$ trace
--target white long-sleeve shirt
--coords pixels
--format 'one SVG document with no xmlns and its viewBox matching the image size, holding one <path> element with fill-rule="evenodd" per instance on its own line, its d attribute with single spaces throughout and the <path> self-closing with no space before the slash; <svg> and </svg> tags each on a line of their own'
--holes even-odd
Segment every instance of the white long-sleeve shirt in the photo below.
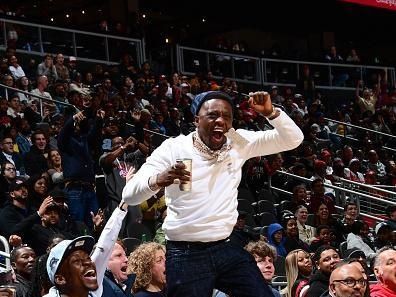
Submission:
<svg viewBox="0 0 396 297">
<path fill-rule="evenodd" d="M 365 256 L 368 257 L 370 255 L 375 253 L 376 252 L 372 250 L 369 245 L 366 244 L 361 237 L 352 233 L 349 233 L 347 237 L 347 249 L 356 248 L 357 248 L 364 252 Z"/>
<path fill-rule="evenodd" d="M 238 217 L 237 206 L 237 188 L 241 179 L 241 169 L 245 161 L 253 157 L 272 154 L 293 149 L 303 141 L 303 135 L 300 129 L 283 111 L 281 114 L 270 122 L 276 129 L 258 132 L 243 130 L 236 131 L 250 142 L 246 145 L 239 145 L 227 140 L 232 146 L 224 160 L 219 162 L 215 159 L 207 160 L 202 155 L 193 145 L 192 133 L 186 136 L 182 135 L 165 141 L 156 149 L 141 168 L 124 188 L 122 197 L 125 202 L 131 205 L 137 205 L 146 200 L 155 194 L 148 186 L 148 178 L 164 171 L 176 163 L 177 158 L 192 158 L 192 188 L 190 192 L 179 191 L 179 185 L 173 184 L 165 188 L 165 198 L 167 206 L 167 216 L 163 225 L 167 240 L 209 242 L 224 239 L 230 235 Z"/>
<path fill-rule="evenodd" d="M 93 251 L 91 255 L 91 260 L 95 263 L 97 276 L 97 281 L 99 286 L 97 290 L 90 292 L 89 296 L 96 297 L 101 297 L 103 292 L 103 280 L 108 261 L 111 255 L 114 245 L 116 241 L 122 225 L 122 223 L 127 213 L 128 212 L 121 210 L 118 206 L 113 212 L 111 216 L 105 226 Z M 56 287 L 52 287 L 47 295 L 43 297 L 59 297 L 60 295 Z"/>
</svg>

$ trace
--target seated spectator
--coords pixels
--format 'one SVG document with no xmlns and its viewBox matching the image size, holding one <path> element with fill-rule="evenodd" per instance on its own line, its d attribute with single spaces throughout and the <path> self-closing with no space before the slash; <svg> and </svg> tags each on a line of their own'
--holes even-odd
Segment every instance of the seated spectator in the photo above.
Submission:
<svg viewBox="0 0 396 297">
<path fill-rule="evenodd" d="M 24 113 L 22 111 L 22 106 L 19 98 L 16 92 L 15 94 L 10 94 L 8 98 L 9 106 L 7 110 L 7 114 L 12 118 L 15 120 L 19 120 L 23 118 L 24 117 Z"/>
<path fill-rule="evenodd" d="M 318 210 L 315 214 L 312 226 L 316 228 L 319 226 L 322 225 L 334 226 L 335 221 L 331 215 L 330 214 L 327 206 L 325 203 L 321 203 L 319 206 Z"/>
<path fill-rule="evenodd" d="M 330 294 L 326 296 L 348 297 L 351 296 L 360 297 L 367 296 L 365 295 L 368 285 L 367 279 L 364 278 L 362 271 L 353 264 L 341 263 L 343 264 L 334 269 L 330 276 L 329 285 L 328 289 Z"/>
<path fill-rule="evenodd" d="M 395 277 L 396 263 L 396 251 L 392 248 L 387 247 L 378 251 L 374 263 L 374 272 L 378 282 L 378 283 L 370 286 L 370 297 L 390 297 L 396 295 L 396 281 Z"/>
<path fill-rule="evenodd" d="M 393 229 L 391 230 L 396 231 L 396 206 L 394 205 L 390 205 L 392 206 L 388 206 L 386 210 L 386 213 L 388 217 L 388 220 L 385 222 Z"/>
<path fill-rule="evenodd" d="M 48 79 L 51 84 L 55 82 L 58 78 L 58 76 L 56 68 L 53 62 L 53 58 L 51 54 L 46 54 L 42 63 L 39 64 L 37 68 L 37 75 L 40 76 L 44 75 L 44 76 L 48 77 Z"/>
<path fill-rule="evenodd" d="M 324 183 L 321 178 L 315 178 L 311 183 L 311 192 L 310 199 L 311 207 L 311 211 L 315 213 L 318 211 L 319 207 L 321 204 L 325 204 L 328 208 L 329 213 L 331 214 L 335 213 L 335 208 L 333 199 L 325 194 L 325 190 Z"/>
<path fill-rule="evenodd" d="M 328 290 L 329 285 L 329 281 L 331 273 L 335 268 L 337 263 L 340 262 L 340 256 L 337 250 L 330 246 L 322 246 L 317 249 L 313 257 L 314 263 L 317 269 L 315 273 L 311 277 L 309 283 L 309 288 L 306 296 L 311 297 L 315 297 L 319 296 Z"/>
<path fill-rule="evenodd" d="M 305 206 L 307 209 L 307 210 L 311 211 L 310 204 L 310 200 L 307 193 L 306 186 L 303 184 L 298 184 L 300 185 L 296 185 L 293 189 L 293 193 L 292 202 L 294 204 L 293 207 L 291 207 L 290 211 L 296 211 L 298 206 L 301 205 Z"/>
<path fill-rule="evenodd" d="M 1 143 L 0 162 L 1 163 L 8 161 L 9 162 L 13 164 L 16 169 L 16 174 L 17 176 L 26 174 L 25 173 L 25 171 L 23 162 L 22 158 L 20 154 L 16 152 L 14 152 L 14 142 L 11 136 L 7 136 L 2 139 Z"/>
<path fill-rule="evenodd" d="M 349 163 L 349 168 L 345 168 L 344 170 L 344 174 L 345 178 L 352 181 L 361 183 L 365 183 L 365 180 L 363 175 L 360 171 L 361 163 L 359 159 L 355 158 L 353 158 Z"/>
<path fill-rule="evenodd" d="M 349 79 L 349 75 L 340 67 L 334 66 L 332 68 L 332 73 L 333 85 L 338 86 L 345 86 L 346 81 Z M 329 53 L 325 56 L 325 60 L 330 63 L 343 63 L 343 58 L 337 53 L 337 49 L 334 45 L 330 47 L 330 49 Z"/>
<path fill-rule="evenodd" d="M 47 177 L 45 176 L 39 175 L 35 175 L 31 177 L 26 181 L 27 188 L 28 186 L 29 198 L 29 205 L 35 209 L 38 209 L 40 205 L 43 201 L 48 195 L 49 190 L 49 181 Z"/>
<path fill-rule="evenodd" d="M 333 241 L 332 240 L 331 227 L 327 225 L 321 225 L 317 227 L 315 237 L 310 246 L 311 251 L 314 252 L 321 246 L 326 245 L 331 246 L 335 248 L 337 247 L 337 244 Z"/>
<path fill-rule="evenodd" d="M 18 131 L 15 141 L 18 146 L 19 152 L 24 160 L 26 155 L 30 150 L 32 144 L 31 135 L 32 134 L 31 127 L 29 123 L 26 119 L 21 119 L 21 120 L 17 122 L 16 126 Z"/>
<path fill-rule="evenodd" d="M 276 250 L 278 255 L 285 257 L 286 257 L 287 253 L 287 252 L 284 245 L 284 237 L 283 233 L 284 233 L 283 228 L 280 224 L 276 223 L 274 223 L 268 226 L 268 243 L 273 246 Z"/>
<path fill-rule="evenodd" d="M 18 80 L 20 78 L 25 76 L 25 73 L 21 66 L 18 64 L 18 60 L 16 56 L 12 55 L 9 60 L 9 69 L 14 79 L 14 80 Z"/>
<path fill-rule="evenodd" d="M 368 257 L 372 254 L 376 253 L 375 252 L 367 243 L 365 243 L 361 235 L 362 230 L 364 227 L 364 223 L 361 221 L 357 221 L 352 225 L 351 230 L 352 231 L 348 234 L 347 239 L 347 249 L 351 249 L 351 248 L 355 247 L 359 249 L 364 252 L 365 256 Z"/>
<path fill-rule="evenodd" d="M 364 162 L 363 166 L 364 168 L 365 173 L 366 172 L 370 170 L 374 171 L 376 174 L 377 178 L 380 182 L 384 180 L 386 176 L 386 170 L 385 166 L 379 159 L 377 152 L 374 150 L 370 150 L 368 153 L 368 160 Z"/>
<path fill-rule="evenodd" d="M 135 297 L 153 297 L 157 296 L 159 297 L 164 296 L 166 283 L 165 270 L 165 248 L 161 244 L 153 243 L 144 243 L 136 248 L 129 257 L 128 262 L 128 268 L 127 273 L 133 273 L 137 275 L 132 289 L 135 294 Z"/>
<path fill-rule="evenodd" d="M 319 160 L 315 160 L 314 163 L 314 174 L 311 178 L 311 180 L 314 180 L 319 178 L 322 179 L 323 183 L 325 184 L 332 185 L 332 181 L 326 178 L 327 174 L 326 175 L 327 164 L 326 162 Z M 329 187 L 325 187 L 325 195 L 332 196 L 330 197 L 335 197 L 335 190 Z"/>
<path fill-rule="evenodd" d="M 63 185 L 64 183 L 63 170 L 62 165 L 62 161 L 61 156 L 58 150 L 55 149 L 51 149 L 48 154 L 48 168 L 49 168 L 47 172 L 53 184 L 58 184 Z"/>
<path fill-rule="evenodd" d="M 257 265 L 261 272 L 265 281 L 271 286 L 272 279 L 276 273 L 274 265 L 277 256 L 274 248 L 263 241 L 259 241 L 255 242 L 251 242 L 244 248 L 255 258 Z M 276 289 L 271 287 L 274 297 L 280 297 L 280 293 Z"/>
<path fill-rule="evenodd" d="M 347 200 L 344 207 L 344 216 L 342 219 L 338 219 L 335 224 L 335 228 L 337 236 L 338 241 L 341 242 L 347 239 L 348 234 L 352 232 L 352 229 L 358 218 L 358 208 L 356 202 L 355 202 L 351 200 Z"/>
<path fill-rule="evenodd" d="M 287 286 L 282 292 L 285 296 L 292 297 L 296 297 L 303 296 L 303 292 L 305 292 L 308 288 L 309 279 L 312 273 L 312 269 L 313 267 L 311 258 L 309 253 L 301 249 L 297 249 L 290 252 L 287 256 L 285 262 L 287 281 Z"/>
<path fill-rule="evenodd" d="M 375 247 L 377 251 L 382 248 L 386 246 L 393 246 L 394 242 L 393 241 L 393 234 L 391 226 L 384 222 L 381 222 L 376 225 L 375 230 L 376 237 L 375 238 Z"/>
<path fill-rule="evenodd" d="M 16 176 L 16 169 L 14 165 L 10 162 L 8 161 L 4 161 L 6 162 L 1 163 L 1 167 L 0 186 L 0 209 L 4 207 L 6 203 L 9 199 L 8 195 L 10 184 L 15 180 Z"/>
<path fill-rule="evenodd" d="M 31 284 L 28 297 L 29 296 L 33 296 L 31 297 L 39 296 L 43 296 L 48 293 L 51 286 L 50 280 L 49 280 L 46 268 L 46 262 L 49 254 L 45 254 L 37 257 L 31 274 Z"/>
<path fill-rule="evenodd" d="M 297 225 L 299 234 L 299 238 L 304 242 L 309 245 L 314 240 L 314 236 L 316 232 L 315 228 L 306 224 L 307 221 L 308 211 L 306 207 L 302 205 L 299 205 L 295 213 L 295 216 L 297 220 Z"/>
<path fill-rule="evenodd" d="M 68 68 L 64 65 L 64 57 L 62 53 L 58 53 L 55 58 L 56 62 L 55 63 L 56 72 L 58 76 L 59 79 L 66 81 L 70 79 L 69 72 Z"/>
<path fill-rule="evenodd" d="M 260 237 L 260 235 L 256 233 L 251 230 L 251 227 L 246 225 L 246 218 L 247 212 L 239 210 L 238 211 L 238 216 L 237 221 L 230 236 L 230 240 L 235 244 L 244 247 L 251 241 L 257 241 Z"/>
<path fill-rule="evenodd" d="M 23 232 L 26 228 L 26 226 L 31 226 L 35 222 L 39 222 L 47 206 L 54 201 L 51 197 L 46 198 L 40 206 L 37 212 L 29 206 L 28 190 L 26 185 L 23 180 L 17 179 L 10 184 L 9 191 L 10 202 L 0 211 L 0 234 L 8 239 L 13 233 L 23 238 Z"/>
<path fill-rule="evenodd" d="M 285 245 L 286 252 L 289 252 L 296 249 L 302 249 L 309 252 L 310 251 L 308 245 L 302 241 L 299 237 L 299 234 L 297 226 L 297 222 L 295 216 L 292 214 L 285 213 L 282 217 L 282 225 L 285 230 L 284 247 Z"/>
<path fill-rule="evenodd" d="M 15 273 L 16 279 L 14 284 L 13 284 L 16 288 L 16 297 L 22 297 L 29 296 L 28 294 L 32 285 L 31 280 L 32 271 L 34 266 L 35 258 L 36 260 L 36 255 L 33 249 L 26 245 L 22 245 L 12 250 L 10 257 L 11 264 Z"/>
</svg>

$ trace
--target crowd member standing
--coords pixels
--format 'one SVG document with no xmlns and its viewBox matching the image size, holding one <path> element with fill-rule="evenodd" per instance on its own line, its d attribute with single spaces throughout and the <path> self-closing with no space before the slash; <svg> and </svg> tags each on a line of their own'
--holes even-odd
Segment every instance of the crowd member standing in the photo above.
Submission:
<svg viewBox="0 0 396 297">
<path fill-rule="evenodd" d="M 166 273 L 168 289 L 168 296 L 210 296 L 214 288 L 218 289 L 228 294 L 244 297 L 272 296 L 271 288 L 265 283 L 257 266 L 250 255 L 241 247 L 232 245 L 228 238 L 237 220 L 237 188 L 241 179 L 241 169 L 246 160 L 257 156 L 274 154 L 284 150 L 290 150 L 298 146 L 303 140 L 303 133 L 286 114 L 273 106 L 269 94 L 265 92 L 250 93 L 249 104 L 253 109 L 267 117 L 275 129 L 257 132 L 231 129 L 233 120 L 233 107 L 232 100 L 226 93 L 215 91 L 201 93 L 196 96 L 191 106 L 191 110 L 195 117 L 196 131 L 186 136 L 182 135 L 165 141 L 152 154 L 131 181 L 127 183 L 123 191 L 123 198 L 128 204 L 136 205 L 148 199 L 164 186 L 168 213 L 163 226 L 167 240 L 167 252 Z M 182 163 L 176 161 L 180 158 L 192 158 L 192 172 Z M 191 181 L 191 191 L 180 191 L 179 185 L 174 184 L 176 179 L 180 180 L 182 190 Z"/>
</svg>

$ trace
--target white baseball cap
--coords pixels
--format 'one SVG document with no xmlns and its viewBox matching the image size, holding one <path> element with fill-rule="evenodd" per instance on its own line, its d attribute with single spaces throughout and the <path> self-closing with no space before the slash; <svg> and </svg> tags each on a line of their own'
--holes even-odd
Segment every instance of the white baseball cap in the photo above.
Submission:
<svg viewBox="0 0 396 297">
<path fill-rule="evenodd" d="M 91 236 L 82 236 L 76 238 L 73 240 L 64 240 L 52 248 L 49 254 L 46 264 L 47 271 L 50 281 L 55 285 L 54 279 L 58 269 L 64 259 L 73 252 L 77 250 L 83 250 L 90 254 L 95 244 L 95 239 Z"/>
</svg>

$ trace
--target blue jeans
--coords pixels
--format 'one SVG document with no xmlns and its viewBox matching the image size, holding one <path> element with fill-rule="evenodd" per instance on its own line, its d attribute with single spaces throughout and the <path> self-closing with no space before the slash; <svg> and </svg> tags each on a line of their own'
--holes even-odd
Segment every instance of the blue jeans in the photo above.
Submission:
<svg viewBox="0 0 396 297">
<path fill-rule="evenodd" d="M 81 186 L 74 186 L 70 187 L 66 187 L 65 191 L 68 203 L 69 211 L 72 217 L 76 221 L 80 221 L 85 223 L 88 227 L 93 228 L 93 224 L 90 212 L 92 211 L 95 215 L 97 212 L 99 207 L 95 191 L 87 187 Z"/>
<path fill-rule="evenodd" d="M 251 255 L 241 247 L 233 244 L 228 240 L 219 242 L 207 244 L 167 241 L 166 254 L 166 273 L 168 293 L 167 297 L 211 297 L 214 288 L 232 296 L 245 297 L 273 297 L 272 291 L 265 281 L 252 255 Z"/>
</svg>

